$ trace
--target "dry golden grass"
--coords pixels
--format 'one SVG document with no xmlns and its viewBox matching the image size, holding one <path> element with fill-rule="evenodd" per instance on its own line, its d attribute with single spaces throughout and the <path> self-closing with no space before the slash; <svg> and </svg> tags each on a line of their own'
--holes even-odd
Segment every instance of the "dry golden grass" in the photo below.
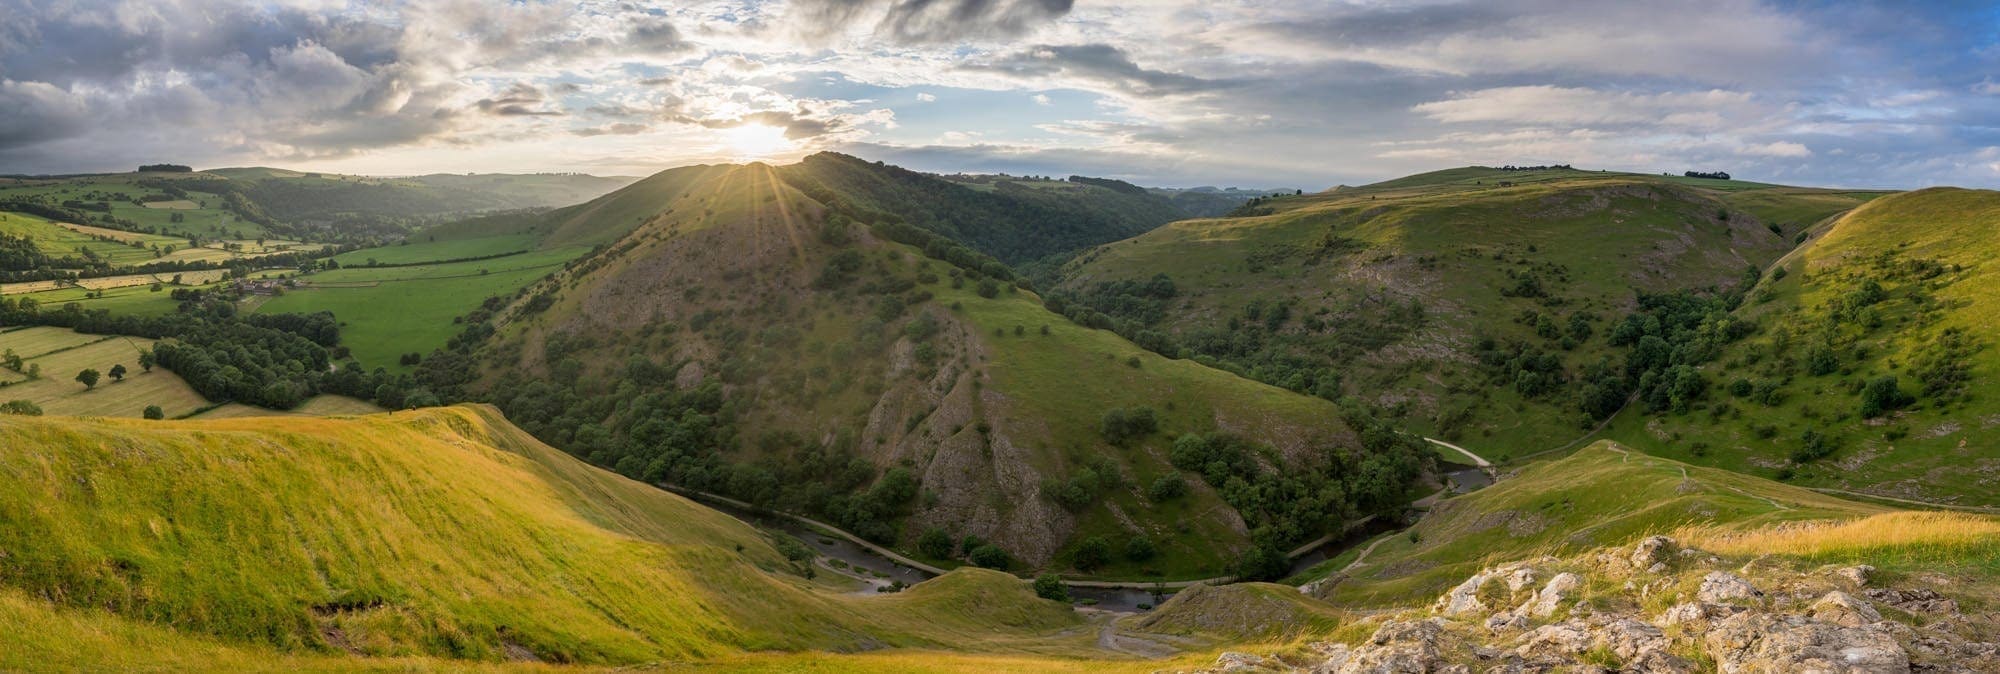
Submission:
<svg viewBox="0 0 2000 674">
<path fill-rule="evenodd" d="M 1909 573 L 1957 573 L 1976 578 L 2000 578 L 2000 518 L 1962 513 L 1905 511 L 1839 521 L 1793 523 L 1758 529 L 1731 532 L 1699 526 L 1679 530 L 1681 539 L 1701 548 L 1729 555 L 1786 557 L 1817 564 L 1865 563 L 1891 571 Z"/>
</svg>

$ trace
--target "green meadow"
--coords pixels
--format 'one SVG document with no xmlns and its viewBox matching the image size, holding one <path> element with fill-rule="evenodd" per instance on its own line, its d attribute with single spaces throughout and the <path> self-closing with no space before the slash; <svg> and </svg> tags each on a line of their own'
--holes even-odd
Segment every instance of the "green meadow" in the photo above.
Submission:
<svg viewBox="0 0 2000 674">
<path fill-rule="evenodd" d="M 516 291 L 561 268 L 564 263 L 588 251 L 571 247 L 469 262 L 374 268 L 351 267 L 315 273 L 301 279 L 308 286 L 268 299 L 255 307 L 257 313 L 309 313 L 330 310 L 341 323 L 341 341 L 366 368 L 407 369 L 397 363 L 402 354 L 431 352 L 463 329 L 453 320 L 473 310 L 489 296 L 511 297 Z"/>
</svg>

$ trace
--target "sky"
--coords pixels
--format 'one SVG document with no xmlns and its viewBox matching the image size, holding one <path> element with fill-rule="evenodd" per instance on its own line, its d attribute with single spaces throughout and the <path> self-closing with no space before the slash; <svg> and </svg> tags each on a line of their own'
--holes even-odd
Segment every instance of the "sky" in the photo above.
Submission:
<svg viewBox="0 0 2000 674">
<path fill-rule="evenodd" d="M 118 171 L 160 161 L 206 167 L 258 165 L 385 176 L 441 172 L 572 172 L 636 176 L 693 163 L 790 160 L 829 149 L 926 171 L 1108 176 L 1156 186 L 1332 187 L 1463 165 L 1544 164 L 1637 171 L 1723 170 L 1749 180 L 1850 187 L 1994 186 L 2000 178 L 2000 16 L 1993 2 L 1618 1 L 910 0 L 467 1 L 0 0 L 0 174 Z"/>
</svg>

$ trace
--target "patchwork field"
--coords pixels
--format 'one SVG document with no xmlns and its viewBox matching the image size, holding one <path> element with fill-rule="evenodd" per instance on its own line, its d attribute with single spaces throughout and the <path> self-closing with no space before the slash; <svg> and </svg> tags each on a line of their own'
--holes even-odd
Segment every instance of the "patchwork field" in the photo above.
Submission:
<svg viewBox="0 0 2000 674">
<path fill-rule="evenodd" d="M 204 285 L 221 281 L 228 276 L 228 270 L 223 269 L 152 274 L 137 274 L 58 281 L 39 281 L 5 284 L 0 284 L 0 295 L 10 295 L 36 293 L 66 289 L 107 290 L 137 286 L 149 286 L 155 283 L 188 286 Z"/>
<path fill-rule="evenodd" d="M 167 258 L 155 254 L 154 247 L 174 246 L 186 249 L 188 241 L 182 238 L 143 234 L 57 222 L 30 214 L 0 211 L 0 234 L 29 238 L 44 255 L 55 257 L 84 257 L 85 253 L 115 265 L 139 264 Z"/>
<path fill-rule="evenodd" d="M 527 235 L 507 235 L 439 241 L 428 241 L 352 251 L 335 256 L 333 260 L 344 267 L 367 266 L 372 261 L 378 264 L 403 264 L 450 261 L 528 251 L 535 247 L 535 238 Z"/>
<path fill-rule="evenodd" d="M 164 190 L 137 184 L 139 180 L 173 180 L 191 177 L 196 174 L 165 174 L 150 173 L 87 176 L 58 179 L 18 179 L 0 180 L 0 200 L 20 198 L 38 198 L 58 203 L 69 201 L 97 204 L 110 216 L 131 221 L 141 227 L 168 235 L 216 238 L 228 236 L 252 238 L 269 234 L 262 226 L 239 218 L 221 207 L 225 201 L 221 196 L 199 191 L 187 191 L 187 200 L 169 199 L 148 202 L 144 199 L 163 199 L 169 196 Z"/>
<path fill-rule="evenodd" d="M 0 333 L 0 350 L 10 349 L 25 359 L 27 366 L 40 366 L 41 379 L 11 382 L 0 388 L 0 400 L 27 400 L 39 405 L 49 415 L 140 417 L 148 405 L 159 405 L 167 417 L 184 415 L 206 406 L 210 403 L 171 372 L 159 368 L 147 373 L 138 365 L 139 352 L 150 347 L 153 340 L 129 337 L 79 334 L 63 328 L 37 327 Z M 87 388 L 73 378 L 86 367 L 106 374 L 95 388 Z M 129 372 L 122 381 L 113 381 L 108 373 L 113 366 L 122 364 Z"/>
<path fill-rule="evenodd" d="M 229 403 L 194 415 L 190 418 L 209 419 L 252 417 L 342 416 L 378 413 L 386 410 L 372 402 L 333 394 L 325 394 L 310 399 L 295 409 L 285 411 L 265 409 L 239 403 Z"/>
<path fill-rule="evenodd" d="M 308 313 L 330 310 L 341 322 L 341 341 L 366 368 L 401 369 L 397 358 L 406 353 L 427 353 L 446 344 L 450 337 L 463 329 L 452 320 L 473 310 L 489 296 L 506 296 L 560 268 L 566 262 L 588 251 L 582 247 L 572 247 L 470 262 L 375 268 L 352 267 L 318 273 L 304 279 L 308 286 L 265 301 L 254 309 L 258 313 Z"/>
</svg>

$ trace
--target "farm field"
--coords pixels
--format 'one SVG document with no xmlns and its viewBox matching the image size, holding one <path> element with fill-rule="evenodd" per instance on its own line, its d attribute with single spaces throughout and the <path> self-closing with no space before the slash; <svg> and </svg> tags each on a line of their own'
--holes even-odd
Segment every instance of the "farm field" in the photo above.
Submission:
<svg viewBox="0 0 2000 674">
<path fill-rule="evenodd" d="M 256 417 L 339 416 L 384 413 L 385 409 L 371 402 L 340 395 L 324 394 L 314 397 L 292 410 L 273 410 L 237 403 L 229 403 L 197 414 L 190 418 L 209 419 Z"/>
<path fill-rule="evenodd" d="M 308 286 L 265 301 L 254 309 L 258 313 L 309 313 L 329 310 L 340 320 L 342 342 L 365 367 L 399 370 L 398 357 L 408 353 L 427 353 L 442 346 L 462 328 L 451 320 L 475 309 L 487 296 L 506 296 L 560 268 L 562 264 L 587 252 L 583 247 L 572 247 L 463 263 L 374 268 L 347 268 L 317 273 L 307 278 Z"/>
<path fill-rule="evenodd" d="M 87 335 L 56 327 L 34 327 L 0 334 L 0 350 L 9 349 L 24 357 L 29 365 L 39 365 L 43 378 L 30 381 L 16 381 L 0 388 L 0 401 L 27 400 L 39 405 L 48 415 L 139 417 L 148 405 L 159 405 L 168 417 L 183 415 L 207 406 L 209 402 L 174 374 L 161 368 L 145 373 L 138 363 L 139 352 L 150 347 L 153 340 L 120 336 Z M 106 374 L 94 389 L 87 389 L 73 378 L 86 367 L 105 373 L 121 363 L 129 372 L 122 381 L 114 381 Z"/>
<path fill-rule="evenodd" d="M 43 254 L 53 257 L 81 257 L 81 251 L 88 251 L 93 255 L 114 265 L 132 265 L 158 260 L 151 247 L 173 245 L 184 249 L 189 241 L 182 238 L 152 235 L 61 223 L 30 214 L 0 211 L 0 234 L 29 238 Z"/>
<path fill-rule="evenodd" d="M 48 199 L 58 203 L 71 200 L 103 204 L 111 216 L 128 220 L 162 234 L 211 238 L 250 238 L 270 234 L 261 225 L 241 219 L 220 207 L 224 200 L 218 195 L 196 191 L 187 191 L 189 199 L 134 203 L 148 197 L 159 199 L 167 194 L 164 190 L 135 184 L 140 180 L 176 180 L 190 174 L 165 174 L 148 173 L 72 177 L 60 179 L 24 179 L 0 180 L 0 200 L 26 197 Z M 173 221 L 176 214 L 181 218 L 180 222 Z"/>
<path fill-rule="evenodd" d="M 535 238 L 527 235 L 507 235 L 440 241 L 430 241 L 352 251 L 335 256 L 333 260 L 345 267 L 367 265 L 371 259 L 380 264 L 403 264 L 455 260 L 499 255 L 530 250 L 536 246 Z"/>
<path fill-rule="evenodd" d="M 180 278 L 179 285 L 190 286 L 203 285 L 220 281 L 228 276 L 228 270 L 223 269 L 151 274 L 137 274 L 81 279 L 73 281 L 38 281 L 4 284 L 0 284 L 0 295 L 12 295 L 44 292 L 80 288 L 90 290 L 107 290 L 139 286 L 149 286 L 154 283 L 173 284 L 176 277 Z"/>
<path fill-rule="evenodd" d="M 64 288 L 17 294 L 10 292 L 0 293 L 8 296 L 34 300 L 45 309 L 59 308 L 70 303 L 77 303 L 85 310 L 107 310 L 114 314 L 148 316 L 164 315 L 176 311 L 179 304 L 166 289 L 154 292 L 149 285 L 132 285 L 118 288 L 96 291 L 85 288 Z M 94 292 L 102 292 L 100 297 L 87 297 Z"/>
</svg>

